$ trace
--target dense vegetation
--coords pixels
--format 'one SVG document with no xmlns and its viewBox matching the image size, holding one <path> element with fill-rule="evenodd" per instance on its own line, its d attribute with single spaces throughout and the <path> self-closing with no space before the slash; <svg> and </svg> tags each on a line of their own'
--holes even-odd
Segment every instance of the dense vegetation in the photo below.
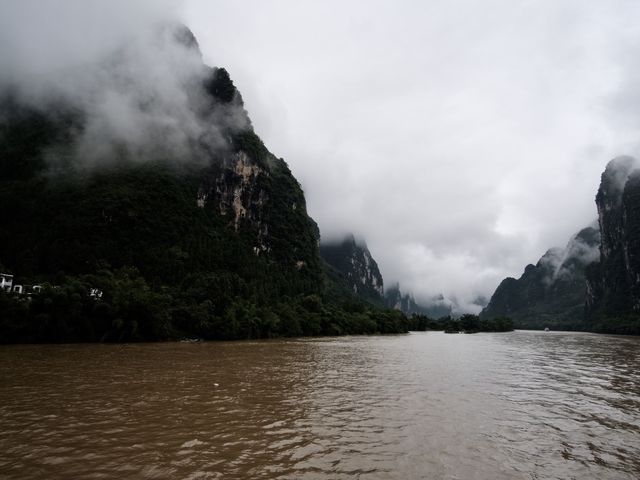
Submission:
<svg viewBox="0 0 640 480">
<path fill-rule="evenodd" d="M 238 339 L 283 336 L 407 332 L 406 318 L 402 314 L 381 310 L 353 296 L 324 272 L 317 250 L 316 227 L 305 214 L 293 217 L 281 208 L 296 199 L 303 207 L 304 200 L 285 166 L 276 163 L 268 180 L 272 199 L 262 213 L 271 226 L 268 256 L 253 253 L 254 233 L 248 224 L 236 232 L 216 208 L 198 208 L 195 201 L 201 170 L 156 163 L 122 165 L 84 175 L 51 178 L 36 176 L 30 179 L 0 183 L 0 236 L 2 258 L 19 283 L 56 285 L 31 298 L 0 294 L 0 342 L 134 341 L 192 337 L 211 339 Z M 99 300 L 87 294 L 93 287 L 105 292 Z M 295 262 L 304 260 L 304 268 L 296 268 Z"/>
<path fill-rule="evenodd" d="M 413 331 L 426 331 L 430 330 L 443 331 L 446 333 L 454 333 L 463 332 L 467 333 L 490 332 L 505 332 L 512 331 L 514 327 L 512 320 L 504 317 L 489 319 L 482 319 L 477 315 L 469 314 L 465 314 L 458 318 L 454 318 L 450 316 L 442 317 L 438 319 L 433 319 L 425 315 L 419 314 L 413 314 L 409 320 L 409 329 Z"/>
<path fill-rule="evenodd" d="M 331 303 L 316 294 L 293 297 L 282 296 L 275 301 L 265 302 L 250 294 L 250 287 L 237 276 L 208 274 L 175 288 L 162 287 L 152 288 L 136 269 L 123 268 L 113 272 L 106 269 L 90 275 L 62 277 L 56 287 L 46 284 L 42 293 L 30 297 L 11 295 L 0 292 L 0 338 L 4 343 L 23 342 L 132 341 L 195 338 L 222 340 L 249 339 L 296 336 L 391 333 L 405 332 L 409 329 L 406 317 L 400 312 L 378 310 L 367 306 L 361 302 Z M 100 290 L 100 298 L 89 294 L 94 287 Z"/>
<path fill-rule="evenodd" d="M 10 94 L 0 101 L 0 256 L 3 272 L 15 274 L 16 283 L 45 285 L 41 294 L 29 296 L 0 292 L 0 342 L 140 341 L 185 338 L 224 339 L 268 338 L 278 336 L 359 334 L 407 332 L 409 323 L 402 313 L 380 309 L 353 295 L 330 272 L 319 257 L 317 224 L 306 214 L 304 194 L 285 162 L 270 153 L 251 127 L 225 130 L 228 147 L 207 153 L 207 158 L 132 158 L 129 152 L 90 168 L 80 168 L 67 145 L 82 127 L 82 114 L 62 105 L 39 110 L 19 105 Z M 242 102 L 226 71 L 217 68 L 203 87 L 212 96 L 212 108 L 231 103 L 242 117 Z M 252 176 L 236 166 L 239 153 L 245 156 Z M 102 296 L 89 295 L 96 288 Z"/>
<path fill-rule="evenodd" d="M 602 232 L 602 246 L 599 262 L 592 264 L 587 271 L 588 292 L 586 310 L 587 325 L 591 330 L 599 332 L 631 334 L 640 334 L 640 281 L 640 203 L 640 172 L 637 161 L 630 157 L 620 157 L 610 162 L 602 175 L 601 183 L 596 198 Z"/>
</svg>

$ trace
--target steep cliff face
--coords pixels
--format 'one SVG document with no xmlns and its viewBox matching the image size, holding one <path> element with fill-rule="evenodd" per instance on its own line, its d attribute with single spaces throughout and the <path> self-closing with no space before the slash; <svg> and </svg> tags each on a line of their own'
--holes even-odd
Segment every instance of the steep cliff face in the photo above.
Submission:
<svg viewBox="0 0 640 480">
<path fill-rule="evenodd" d="M 599 262 L 589 267 L 587 289 L 587 317 L 592 320 L 599 317 L 622 315 L 640 311 L 640 244 L 639 240 L 640 228 L 640 173 L 637 161 L 630 157 L 619 157 L 610 162 L 602 175 L 601 182 L 596 198 L 598 216 L 602 237 Z"/>
<path fill-rule="evenodd" d="M 0 265 L 22 283 L 45 285 L 27 301 L 19 292 L 0 292 L 0 343 L 157 340 L 170 338 L 241 339 L 296 336 L 407 332 L 405 316 L 362 301 L 361 296 L 381 297 L 383 288 L 379 270 L 365 246 L 348 251 L 350 273 L 343 278 L 320 259 L 318 226 L 307 214 L 304 193 L 284 160 L 271 154 L 254 130 L 241 97 L 225 69 L 205 67 L 195 39 L 186 28 L 174 25 L 153 26 L 105 57 L 97 58 L 78 68 L 38 79 L 37 93 L 30 90 L 35 81 L 0 89 Z"/>
<path fill-rule="evenodd" d="M 339 242 L 333 243 L 322 243 L 320 247 L 320 254 L 327 263 L 338 272 L 349 290 L 363 299 L 373 301 L 377 303 L 381 301 L 384 293 L 383 279 L 376 262 L 364 242 L 357 243 L 353 235 L 349 235 Z"/>
<path fill-rule="evenodd" d="M 510 317 L 518 328 L 540 328 L 547 327 L 571 329 L 580 329 L 584 322 L 584 305 L 586 296 L 585 273 L 587 266 L 597 259 L 599 253 L 600 235 L 596 224 L 582 230 L 572 238 L 564 249 L 556 248 L 548 250 L 536 265 L 528 265 L 519 279 L 507 278 L 498 286 L 489 303 L 480 314 L 482 318 Z"/>
<path fill-rule="evenodd" d="M 640 171 L 636 170 L 630 176 L 625 186 L 623 197 L 623 219 L 625 231 L 624 255 L 625 263 L 626 276 L 629 282 L 630 290 L 630 297 L 631 309 L 635 312 L 640 312 Z"/>
<path fill-rule="evenodd" d="M 184 280 L 188 272 L 224 272 L 249 283 L 272 279 L 258 289 L 270 295 L 322 292 L 322 272 L 318 250 L 318 228 L 307 214 L 304 193 L 285 162 L 270 153 L 255 133 L 242 100 L 226 70 L 196 64 L 201 56 L 195 38 L 186 28 L 171 26 L 168 37 L 164 29 L 157 33 L 164 40 L 150 42 L 154 58 L 190 57 L 185 70 L 161 79 L 172 86 L 172 99 L 161 99 L 152 82 L 158 79 L 132 65 L 126 50 L 99 67 L 100 72 L 113 67 L 113 78 L 104 73 L 104 90 L 118 92 L 112 103 L 126 102 L 125 112 L 115 122 L 131 121 L 130 132 L 117 130 L 103 119 L 98 130 L 94 117 L 102 115 L 104 94 L 92 91 L 88 98 L 43 99 L 41 104 L 23 101 L 19 87 L 0 93 L 0 212 L 0 260 L 17 274 L 45 278 L 62 271 L 75 274 L 90 273 L 101 267 L 136 266 L 148 279 L 175 284 Z M 148 84 L 149 91 L 135 89 Z"/>
</svg>

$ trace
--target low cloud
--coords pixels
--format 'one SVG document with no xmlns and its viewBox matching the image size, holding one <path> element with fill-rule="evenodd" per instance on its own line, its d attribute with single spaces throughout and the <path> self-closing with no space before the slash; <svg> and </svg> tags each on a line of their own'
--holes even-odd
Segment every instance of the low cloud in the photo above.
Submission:
<svg viewBox="0 0 640 480">
<path fill-rule="evenodd" d="M 549 250 L 540 260 L 540 266 L 544 267 L 548 274 L 545 280 L 549 285 L 558 280 L 568 280 L 576 278 L 576 274 L 582 276 L 583 267 L 599 260 L 600 256 L 599 228 L 596 220 L 589 227 L 590 230 L 584 230 L 571 238 L 565 248 L 554 248 Z"/>
<path fill-rule="evenodd" d="M 26 0 L 4 7 L 0 27 L 3 43 L 0 52 L 0 82 L 11 90 L 18 101 L 47 113 L 63 111 L 77 126 L 75 135 L 67 148 L 46 152 L 53 165 L 62 158 L 70 158 L 81 167 L 100 165 L 125 157 L 133 161 L 160 159 L 179 162 L 202 158 L 226 146 L 226 130 L 246 127 L 248 119 L 241 106 L 234 104 L 212 105 L 211 97 L 205 95 L 203 85 L 213 72 L 203 66 L 201 54 L 189 32 L 178 23 L 177 3 L 166 1 L 111 2 L 83 1 Z"/>
<path fill-rule="evenodd" d="M 235 0 L 204 1 L 0 0 L 0 83 L 19 85 L 22 99 L 36 104 L 44 96 L 71 99 L 86 116 L 86 126 L 76 139 L 74 156 L 90 163 L 112 156 L 114 147 L 123 146 L 137 157 L 164 155 L 179 159 L 184 148 L 215 147 L 223 137 L 220 126 L 241 126 L 247 121 L 242 109 L 221 109 L 201 118 L 190 108 L 203 100 L 186 85 L 203 75 L 198 54 L 156 29 L 181 19 L 196 33 L 206 63 L 227 67 L 246 101 L 256 129 L 274 153 L 285 158 L 305 189 L 310 213 L 317 220 L 326 239 L 352 232 L 365 239 L 388 284 L 398 282 L 419 301 L 442 294 L 461 310 L 477 311 L 477 297 L 489 297 L 504 276 L 519 277 L 527 263 L 535 263 L 550 246 L 561 245 L 595 216 L 594 195 L 607 160 L 623 153 L 637 156 L 640 103 L 638 94 L 640 34 L 635 21 L 640 15 L 640 4 L 631 0 L 600 2 L 538 0 L 524 3 L 504 0 L 445 2 L 404 1 L 399 4 L 380 1 L 251 0 L 239 6 Z M 86 62 L 97 62 L 95 68 L 85 69 Z"/>
<path fill-rule="evenodd" d="M 306 190 L 309 209 L 326 237 L 337 237 L 349 231 L 364 236 L 388 284 L 398 282 L 417 297 L 427 299 L 441 293 L 471 311 L 477 296 L 489 297 L 505 276 L 519 277 L 527 264 L 534 263 L 552 246 L 561 246 L 596 215 L 594 200 L 601 174 L 608 160 L 622 153 L 637 154 L 639 117 L 637 86 L 640 36 L 635 20 L 640 14 L 640 4 L 634 1 L 586 2 L 582 0 L 517 2 L 503 0 L 446 2 L 312 1 L 299 0 L 251 1 L 240 10 L 232 0 L 186 2 L 187 21 L 201 41 L 204 57 L 229 68 L 243 94 L 257 129 L 273 152 L 286 159 Z M 632 107 L 620 109 L 630 100 Z"/>
</svg>

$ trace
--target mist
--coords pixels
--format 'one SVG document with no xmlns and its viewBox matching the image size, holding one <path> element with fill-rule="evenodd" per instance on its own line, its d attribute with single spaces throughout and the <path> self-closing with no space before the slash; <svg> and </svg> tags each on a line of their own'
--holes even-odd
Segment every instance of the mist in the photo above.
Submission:
<svg viewBox="0 0 640 480">
<path fill-rule="evenodd" d="M 632 0 L 556 2 L 545 0 L 517 3 L 504 0 L 445 2 L 324 1 L 295 0 L 203 1 L 0 0 L 0 85 L 13 85 L 22 101 L 34 105 L 62 99 L 82 112 L 84 123 L 66 154 L 83 166 L 99 165 L 123 150 L 139 161 L 159 157 L 178 162 L 207 155 L 211 149 L 224 148 L 224 128 L 245 128 L 249 121 L 241 106 L 208 108 L 195 87 L 209 72 L 201 63 L 227 68 L 243 96 L 257 132 L 274 154 L 285 159 L 305 190 L 309 213 L 318 222 L 324 239 L 336 239 L 350 233 L 365 239 L 388 285 L 398 282 L 404 291 L 427 303 L 441 294 L 460 311 L 478 311 L 477 299 L 490 296 L 504 277 L 519 277 L 527 263 L 535 263 L 550 247 L 561 247 L 596 215 L 594 198 L 602 172 L 609 159 L 622 154 L 639 155 L 640 98 L 638 94 L 640 34 L 635 24 L 640 5 Z M 195 33 L 200 49 L 189 48 L 166 27 L 182 22 Z"/>
<path fill-rule="evenodd" d="M 53 165 L 68 157 L 78 168 L 89 168 L 124 159 L 137 162 L 156 160 L 179 162 L 205 161 L 211 153 L 226 148 L 225 130 L 248 127 L 248 119 L 241 105 L 211 105 L 211 99 L 203 90 L 204 81 L 212 75 L 212 70 L 203 66 L 201 54 L 189 31 L 180 24 L 176 2 L 166 1 L 113 2 L 44 0 L 4 5 L 0 26 L 0 85 L 12 92 L 18 102 L 43 111 L 48 115 L 63 113 L 76 119 L 79 124 L 76 134 L 68 146 L 44 153 Z"/>
<path fill-rule="evenodd" d="M 592 239 L 589 231 L 588 240 L 583 237 L 580 233 L 572 237 L 567 244 L 565 248 L 553 248 L 546 252 L 539 262 L 541 266 L 545 267 L 544 271 L 548 273 L 544 280 L 546 284 L 550 285 L 559 280 L 584 280 L 583 268 L 591 263 L 599 261 L 600 257 L 600 238 L 598 221 L 595 220 L 587 227 L 594 230 L 595 235 Z"/>
<path fill-rule="evenodd" d="M 640 3 L 624 0 L 601 2 L 580 0 L 511 2 L 504 0 L 445 2 L 325 1 L 248 1 L 239 9 L 236 2 L 191 0 L 185 4 L 187 21 L 200 41 L 204 57 L 228 68 L 244 95 L 255 127 L 271 150 L 286 159 L 305 189 L 310 213 L 318 222 L 324 238 L 338 238 L 350 231 L 365 238 L 388 286 L 396 282 L 420 300 L 443 294 L 464 309 L 477 311 L 472 302 L 479 296 L 489 297 L 504 277 L 519 277 L 527 264 L 535 264 L 550 247 L 564 247 L 569 239 L 597 216 L 594 199 L 602 172 L 610 159 L 622 154 L 638 155 L 640 33 L 634 22 L 640 14 Z"/>
</svg>

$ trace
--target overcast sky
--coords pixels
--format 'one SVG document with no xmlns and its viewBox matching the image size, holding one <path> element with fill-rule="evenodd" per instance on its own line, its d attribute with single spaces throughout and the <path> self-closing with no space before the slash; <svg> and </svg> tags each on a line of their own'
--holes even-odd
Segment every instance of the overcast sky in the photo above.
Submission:
<svg viewBox="0 0 640 480">
<path fill-rule="evenodd" d="M 571 235 L 595 219 L 594 196 L 606 161 L 619 154 L 637 154 L 640 124 L 640 3 L 636 0 L 431 0 L 427 1 L 321 0 L 0 0 L 0 76 L 48 78 L 59 68 L 78 65 L 103 53 L 148 23 L 178 17 L 195 32 L 207 64 L 226 67 L 242 93 L 256 129 L 272 152 L 285 158 L 306 192 L 309 212 L 318 221 L 324 238 L 335 238 L 350 231 L 366 240 L 381 269 L 387 285 L 397 281 L 420 300 L 442 293 L 466 309 L 477 295 L 490 296 L 504 276 L 520 276 L 527 263 L 535 263 L 549 247 L 565 245 Z"/>
<path fill-rule="evenodd" d="M 365 238 L 388 284 L 396 281 L 420 298 L 442 293 L 466 306 L 476 295 L 490 295 L 504 276 L 520 276 L 526 264 L 535 262 L 551 246 L 563 246 L 571 235 L 596 218 L 594 198 L 601 173 L 609 159 L 623 153 L 636 154 L 640 119 L 640 28 L 640 1 L 537 0 L 533 1 L 494 0 L 426 1 L 188 0 L 181 13 L 198 38 L 206 62 L 227 68 L 241 91 L 258 132 L 273 152 L 287 160 L 306 192 L 309 211 L 318 222 L 325 239 L 351 231 Z"/>
</svg>

